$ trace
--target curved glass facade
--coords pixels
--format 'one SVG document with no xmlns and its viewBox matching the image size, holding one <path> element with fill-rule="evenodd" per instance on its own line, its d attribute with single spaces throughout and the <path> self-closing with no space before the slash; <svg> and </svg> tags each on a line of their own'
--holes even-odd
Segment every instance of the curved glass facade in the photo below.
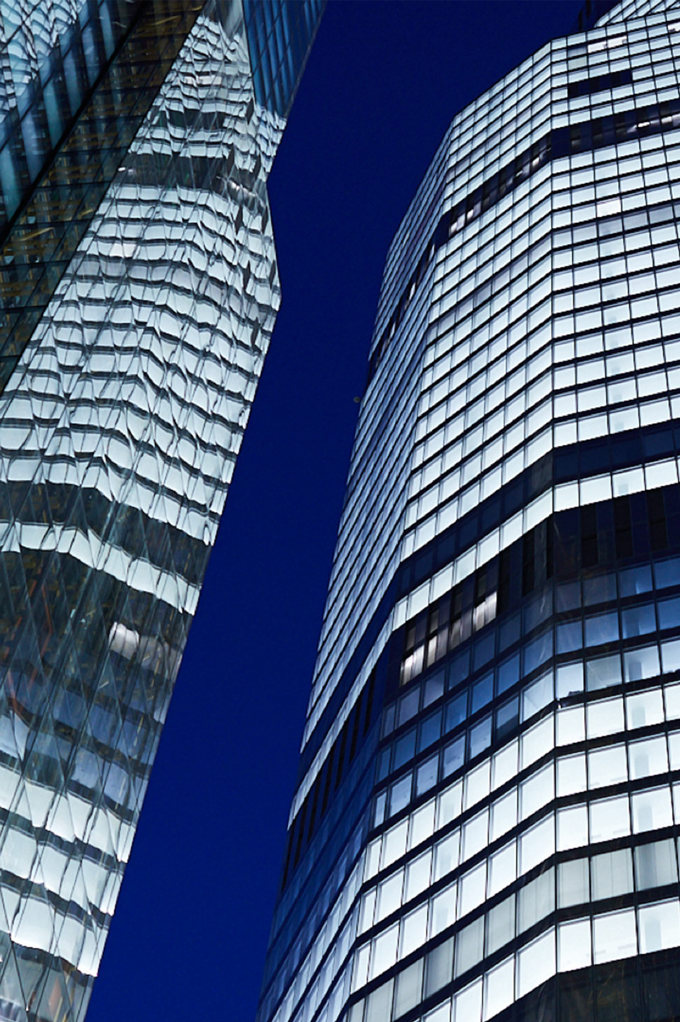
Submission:
<svg viewBox="0 0 680 1022">
<path fill-rule="evenodd" d="M 2 377 L 0 389 L 0 882 L 0 1018 L 11 1020 L 82 1020 L 123 875 L 165 715 L 280 300 L 266 179 L 285 123 L 283 114 L 261 104 L 254 92 L 249 34 L 240 0 L 187 4 L 182 0 L 153 0 L 120 25 L 120 44 L 95 74 L 85 57 L 78 71 L 92 85 L 76 120 L 36 185 L 16 204 L 2 241 Z M 60 4 L 29 5 L 7 46 L 63 6 L 72 16 L 55 46 L 76 29 L 85 41 L 91 20 L 112 8 L 111 3 Z M 312 32 L 289 74 L 300 75 Z M 319 3 L 304 7 L 311 27 L 318 23 Z M 269 23 L 283 16 L 281 5 L 267 9 Z M 37 80 L 24 83 L 39 107 Z M 0 155 L 0 187 L 10 180 Z"/>
<path fill-rule="evenodd" d="M 453 121 L 388 253 L 304 737 L 299 784 L 291 812 L 282 890 L 273 925 L 259 1017 L 261 1022 L 558 1020 L 671 1019 L 680 1014 L 678 844 L 680 833 L 680 329 L 680 8 L 676 2 L 641 2 L 614 5 L 591 31 L 550 42 L 459 114 Z"/>
</svg>

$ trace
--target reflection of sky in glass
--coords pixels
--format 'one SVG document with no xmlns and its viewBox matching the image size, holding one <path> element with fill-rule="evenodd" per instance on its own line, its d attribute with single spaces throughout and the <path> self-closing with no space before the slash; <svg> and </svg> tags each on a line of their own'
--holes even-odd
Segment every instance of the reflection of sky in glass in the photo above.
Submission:
<svg viewBox="0 0 680 1022">
<path fill-rule="evenodd" d="M 104 943 L 186 637 L 280 300 L 265 179 L 285 122 L 255 102 L 241 6 L 210 0 L 198 16 L 172 0 L 159 0 L 138 22 L 114 67 L 72 136 L 67 163 L 73 180 L 61 193 L 54 187 L 48 201 L 65 203 L 57 225 L 47 217 L 37 265 L 56 272 L 36 330 L 12 351 L 15 367 L 0 398 L 0 656 L 6 680 L 0 710 L 0 857 L 2 884 L 0 1011 L 15 1018 L 29 1005 L 32 1018 L 82 1019 Z M 83 192 L 82 219 L 68 258 L 53 258 L 77 208 L 82 170 L 107 157 L 106 142 L 113 143 L 112 163 L 93 190 Z M 141 79 L 124 77 L 139 53 L 161 60 Z M 127 104 L 137 81 L 142 120 Z M 92 78 L 94 72 L 79 50 L 77 74 Z M 160 57 L 183 44 L 167 74 Z M 35 298 L 25 287 L 20 298 L 29 311 Z M 24 244 L 9 239 L 20 259 Z M 120 144 L 131 126 L 134 142 Z"/>
</svg>

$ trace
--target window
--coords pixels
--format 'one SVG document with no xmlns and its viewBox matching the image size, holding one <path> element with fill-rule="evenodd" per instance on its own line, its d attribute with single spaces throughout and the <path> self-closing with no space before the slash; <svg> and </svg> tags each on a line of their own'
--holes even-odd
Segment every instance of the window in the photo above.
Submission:
<svg viewBox="0 0 680 1022">
<path fill-rule="evenodd" d="M 590 919 L 573 921 L 560 924 L 558 931 L 558 970 L 562 972 L 581 968 L 591 964 L 591 936 Z"/>
<path fill-rule="evenodd" d="M 631 856 L 630 849 L 620 849 L 615 851 L 603 853 L 592 857 L 591 866 L 592 895 L 594 900 L 604 899 L 628 893 L 633 890 L 633 878 Z"/>
<path fill-rule="evenodd" d="M 676 900 L 653 904 L 641 907 L 638 911 L 638 917 L 640 937 L 640 952 L 645 953 L 680 946 L 680 906 Z"/>
<path fill-rule="evenodd" d="M 593 921 L 593 956 L 594 964 L 598 964 L 627 957 L 637 953 L 637 946 L 635 912 L 632 908 L 596 917 Z"/>
<path fill-rule="evenodd" d="M 672 839 L 668 839 L 637 846 L 634 851 L 636 885 L 638 889 L 647 889 L 677 882 L 678 876 L 675 846 Z"/>
<path fill-rule="evenodd" d="M 588 861 L 585 857 L 561 863 L 558 868 L 558 907 L 563 908 L 578 904 L 589 902 L 589 878 Z"/>
<path fill-rule="evenodd" d="M 515 895 L 511 895 L 496 906 L 488 913 L 487 922 L 486 955 L 492 954 L 515 937 Z"/>
</svg>

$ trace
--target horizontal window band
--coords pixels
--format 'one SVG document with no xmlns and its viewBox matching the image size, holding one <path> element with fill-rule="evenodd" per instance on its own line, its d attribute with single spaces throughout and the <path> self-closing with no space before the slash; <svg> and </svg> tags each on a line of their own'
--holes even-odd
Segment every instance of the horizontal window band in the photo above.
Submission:
<svg viewBox="0 0 680 1022">
<path fill-rule="evenodd" d="M 675 420 L 667 424 L 627 431 L 614 436 L 576 443 L 558 449 L 544 457 L 471 511 L 403 562 L 387 587 L 379 605 L 358 642 L 355 650 L 301 754 L 301 778 L 311 765 L 346 696 L 396 603 L 502 523 L 516 514 L 553 485 L 579 478 L 579 472 L 589 476 L 642 464 L 651 459 L 671 455 L 680 448 L 680 421 Z"/>
<path fill-rule="evenodd" d="M 403 318 L 411 298 L 422 279 L 433 256 L 457 233 L 553 160 L 668 131 L 680 126 L 680 98 L 557 128 L 547 133 L 489 178 L 442 216 L 406 285 L 394 311 L 374 348 L 370 359 L 367 384 L 371 381 L 389 342 Z"/>
</svg>

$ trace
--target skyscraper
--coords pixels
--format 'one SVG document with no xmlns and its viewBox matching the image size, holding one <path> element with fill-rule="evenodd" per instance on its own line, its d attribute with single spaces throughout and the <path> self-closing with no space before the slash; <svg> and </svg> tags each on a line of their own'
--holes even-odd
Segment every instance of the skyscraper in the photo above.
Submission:
<svg viewBox="0 0 680 1022">
<path fill-rule="evenodd" d="M 280 300 L 266 179 L 321 12 L 322 0 L 283 2 L 152 0 L 28 0 L 1 3 L 0 268 L 0 599 L 0 1018 L 11 1020 L 82 1020 L 99 962 L 185 641 Z"/>
<path fill-rule="evenodd" d="M 481 1022 L 488 1019 L 671 1019 L 680 1015 L 678 862 L 680 493 L 678 487 L 679 215 L 680 97 L 677 66 L 680 8 L 674 3 L 618 3 L 590 30 L 550 42 L 455 117 L 395 237 L 388 254 L 303 743 L 299 783 L 291 811 L 286 858 L 264 980 L 259 1022 L 416 1022 Z"/>
</svg>

